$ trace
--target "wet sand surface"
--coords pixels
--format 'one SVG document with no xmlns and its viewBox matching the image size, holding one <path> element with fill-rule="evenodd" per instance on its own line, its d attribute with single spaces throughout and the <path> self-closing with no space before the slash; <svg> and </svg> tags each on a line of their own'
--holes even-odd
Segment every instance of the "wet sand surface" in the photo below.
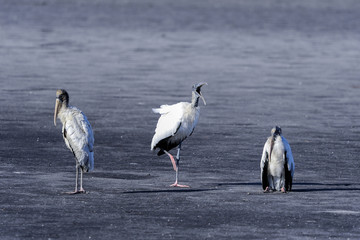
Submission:
<svg viewBox="0 0 360 240">
<path fill-rule="evenodd" d="M 120 1 L 0 0 L 0 239 L 286 239 L 360 239 L 359 137 L 360 133 L 360 83 L 359 79 L 360 45 L 359 21 L 360 5 L 358 1 L 232 1 L 182 1 L 148 0 Z M 209 82 L 202 90 L 208 106 L 201 105 L 200 121 L 193 135 L 183 143 L 180 171 L 180 183 L 191 185 L 191 189 L 175 189 L 168 186 L 176 179 L 169 158 L 150 151 L 151 139 L 159 116 L 151 112 L 151 107 L 191 100 L 191 85 L 202 81 Z M 60 121 L 56 128 L 52 122 L 57 88 L 66 88 L 70 95 L 70 103 L 83 111 L 91 122 L 95 136 L 95 171 L 85 174 L 84 186 L 88 193 L 69 196 L 62 193 L 74 189 L 75 161 L 63 142 Z M 261 189 L 259 164 L 263 146 L 273 125 L 280 125 L 292 148 L 296 166 L 293 191 L 287 194 L 264 194 Z"/>
</svg>

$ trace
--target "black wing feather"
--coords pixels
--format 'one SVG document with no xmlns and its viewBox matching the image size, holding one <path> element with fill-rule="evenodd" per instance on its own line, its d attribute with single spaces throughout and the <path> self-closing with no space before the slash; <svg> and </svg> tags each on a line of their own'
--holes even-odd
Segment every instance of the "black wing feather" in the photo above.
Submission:
<svg viewBox="0 0 360 240">
<path fill-rule="evenodd" d="M 181 141 L 180 142 L 177 138 L 177 141 L 174 141 L 174 137 L 172 136 L 169 137 L 164 139 L 159 142 L 155 147 L 156 148 L 160 148 L 160 151 L 156 154 L 159 156 L 163 155 L 165 153 L 164 150 L 167 151 L 169 151 L 174 148 L 178 146 L 182 141 L 186 139 L 186 138 Z"/>
<path fill-rule="evenodd" d="M 263 190 L 267 189 L 265 188 L 269 186 L 268 177 L 268 160 L 267 158 L 264 164 L 264 166 L 262 170 L 262 184 Z"/>
<path fill-rule="evenodd" d="M 286 151 L 285 153 L 285 162 L 284 166 L 285 172 L 285 190 L 287 191 L 291 191 L 292 187 L 292 178 L 291 173 L 288 168 L 288 159 L 286 157 Z"/>
</svg>

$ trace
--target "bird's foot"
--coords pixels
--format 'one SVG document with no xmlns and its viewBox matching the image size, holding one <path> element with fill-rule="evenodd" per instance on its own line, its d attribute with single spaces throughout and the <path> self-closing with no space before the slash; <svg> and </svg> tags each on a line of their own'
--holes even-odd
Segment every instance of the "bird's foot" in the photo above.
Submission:
<svg viewBox="0 0 360 240">
<path fill-rule="evenodd" d="M 72 192 L 65 192 L 65 194 L 66 194 L 72 195 L 81 193 L 85 193 L 87 192 L 83 189 L 79 189 L 81 190 L 77 190 Z"/>
<path fill-rule="evenodd" d="M 273 190 L 268 187 L 266 187 L 266 189 L 262 192 L 267 193 L 271 193 L 272 191 Z"/>
<path fill-rule="evenodd" d="M 282 193 L 286 193 L 286 191 L 284 187 L 282 187 L 281 190 Z"/>
<path fill-rule="evenodd" d="M 190 188 L 190 186 L 186 185 L 182 185 L 177 183 L 176 181 L 175 183 L 170 185 L 172 187 L 188 188 Z"/>
<path fill-rule="evenodd" d="M 86 191 L 82 188 L 77 192 L 82 193 L 86 193 Z"/>
<path fill-rule="evenodd" d="M 78 191 L 74 191 L 72 192 L 65 192 L 65 194 L 71 195 L 78 194 L 80 192 Z"/>
</svg>

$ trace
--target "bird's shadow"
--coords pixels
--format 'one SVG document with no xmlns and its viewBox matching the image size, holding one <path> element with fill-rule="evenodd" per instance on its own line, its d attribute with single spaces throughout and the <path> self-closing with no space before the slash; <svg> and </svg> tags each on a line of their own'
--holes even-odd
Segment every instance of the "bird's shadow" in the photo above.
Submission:
<svg viewBox="0 0 360 240">
<path fill-rule="evenodd" d="M 337 187 L 339 188 L 323 188 L 317 189 L 319 188 L 313 189 L 293 189 L 290 191 L 295 192 L 316 192 L 333 191 L 360 191 L 360 188 L 343 188 Z"/>
<path fill-rule="evenodd" d="M 333 191 L 360 191 L 360 187 L 351 187 L 355 185 L 356 184 L 346 183 L 323 183 L 305 182 L 302 182 L 298 183 L 293 183 L 292 192 L 312 192 Z M 217 186 L 257 186 L 261 187 L 261 183 L 259 182 L 227 182 L 229 183 L 223 182 L 225 183 L 217 183 Z M 297 186 L 304 186 L 304 188 L 297 188 Z M 321 188 L 317 187 L 319 186 L 323 186 Z"/>
<path fill-rule="evenodd" d="M 182 188 L 177 189 L 173 188 L 175 189 L 154 190 L 143 190 L 127 191 L 121 192 L 124 194 L 131 194 L 148 193 L 175 193 L 192 192 L 199 192 L 214 191 L 218 189 L 209 188 L 201 189 Z"/>
<path fill-rule="evenodd" d="M 352 187 L 356 184 L 346 183 L 308 183 L 304 182 L 306 183 L 295 183 L 294 182 L 292 191 L 295 192 L 314 192 L 333 191 L 360 191 L 360 188 L 358 187 Z M 302 186 L 321 186 L 321 188 L 296 188 L 297 185 Z"/>
<path fill-rule="evenodd" d="M 155 177 L 149 174 L 140 174 L 122 173 L 115 173 L 97 172 L 93 172 L 91 175 L 92 177 L 97 178 L 117 179 L 132 180 L 144 180 L 153 178 Z"/>
<path fill-rule="evenodd" d="M 237 186 L 248 185 L 261 186 L 261 183 L 257 182 L 224 182 L 220 183 L 216 183 L 217 186 Z"/>
<path fill-rule="evenodd" d="M 335 191 L 360 191 L 360 187 L 351 187 L 356 184 L 344 183 L 323 183 L 305 182 L 300 183 L 294 183 L 293 186 L 292 192 L 312 192 Z M 214 188 L 202 188 L 198 189 L 186 188 L 174 188 L 170 189 L 150 190 L 141 190 L 127 191 L 121 192 L 124 194 L 135 194 L 158 193 L 173 193 L 196 192 L 203 192 L 221 190 L 217 187 L 226 186 L 259 186 L 261 189 L 261 184 L 258 182 L 223 182 L 221 183 L 216 183 Z M 304 188 L 297 188 L 297 186 L 304 186 Z M 315 186 L 323 186 L 320 188 Z"/>
</svg>

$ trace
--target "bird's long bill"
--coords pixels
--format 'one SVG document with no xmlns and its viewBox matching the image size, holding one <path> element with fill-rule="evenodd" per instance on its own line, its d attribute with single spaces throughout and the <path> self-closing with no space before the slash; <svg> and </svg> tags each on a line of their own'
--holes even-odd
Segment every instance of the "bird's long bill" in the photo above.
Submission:
<svg viewBox="0 0 360 240">
<path fill-rule="evenodd" d="M 60 100 L 58 99 L 56 99 L 55 109 L 54 114 L 54 124 L 56 127 L 56 121 L 60 106 L 61 106 Z"/>
<path fill-rule="evenodd" d="M 205 106 L 206 104 L 206 102 L 202 94 L 200 94 L 200 98 L 201 98 L 204 104 Z"/>
<path fill-rule="evenodd" d="M 200 90 L 202 86 L 207 85 L 209 85 L 205 82 L 200 82 L 202 83 L 199 83 L 198 82 L 197 87 L 199 91 L 198 91 L 201 98 L 204 104 L 205 106 L 206 104 L 206 102 L 203 96 L 204 95 L 202 95 Z"/>
</svg>

